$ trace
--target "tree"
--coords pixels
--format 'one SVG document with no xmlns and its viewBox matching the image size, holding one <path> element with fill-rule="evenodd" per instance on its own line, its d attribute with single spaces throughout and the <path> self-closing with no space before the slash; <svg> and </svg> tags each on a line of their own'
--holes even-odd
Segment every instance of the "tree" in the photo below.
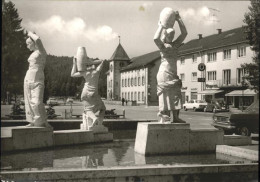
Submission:
<svg viewBox="0 0 260 182">
<path fill-rule="evenodd" d="M 3 2 L 2 13 L 2 60 L 1 64 L 2 68 L 1 73 L 1 98 L 5 98 L 5 95 L 7 91 L 13 94 L 23 94 L 23 81 L 25 74 L 27 65 L 26 61 L 30 53 L 26 46 L 26 33 L 21 26 L 22 19 L 20 18 L 16 8 L 14 4 L 10 1 L 8 2 Z"/>
<path fill-rule="evenodd" d="M 251 88 L 256 90 L 259 91 L 259 66 L 260 56 L 259 52 L 260 40 L 260 1 L 258 0 L 251 0 L 251 6 L 249 6 L 249 8 L 250 12 L 247 13 L 243 16 L 245 17 L 244 22 L 248 25 L 244 26 L 245 30 L 246 35 L 247 33 L 247 38 L 249 41 L 250 46 L 251 44 L 251 49 L 254 51 L 253 62 L 244 64 L 242 66 L 248 74 L 245 75 L 244 78 L 247 81 L 245 82 L 249 88 Z"/>
</svg>

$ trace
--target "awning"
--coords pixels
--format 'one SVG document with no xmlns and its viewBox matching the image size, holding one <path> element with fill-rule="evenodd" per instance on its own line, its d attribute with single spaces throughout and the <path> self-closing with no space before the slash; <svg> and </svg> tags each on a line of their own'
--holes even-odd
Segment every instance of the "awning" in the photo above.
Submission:
<svg viewBox="0 0 260 182">
<path fill-rule="evenodd" d="M 223 90 L 203 90 L 205 91 L 201 91 L 197 93 L 200 94 L 211 95 L 215 95 L 213 94 L 224 92 Z"/>
<path fill-rule="evenodd" d="M 229 93 L 225 94 L 225 96 L 255 96 L 257 93 L 253 90 L 248 89 L 244 90 L 235 90 Z"/>
</svg>

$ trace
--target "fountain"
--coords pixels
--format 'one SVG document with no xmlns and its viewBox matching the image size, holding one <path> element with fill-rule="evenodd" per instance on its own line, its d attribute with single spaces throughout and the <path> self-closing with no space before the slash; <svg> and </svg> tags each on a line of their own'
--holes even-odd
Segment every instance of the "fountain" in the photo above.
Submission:
<svg viewBox="0 0 260 182">
<path fill-rule="evenodd" d="M 24 127 L 12 127 L 8 130 L 2 130 L 1 137 L 2 156 L 1 161 L 1 179 L 5 181 L 89 181 L 97 182 L 104 181 L 126 182 L 131 181 L 146 181 L 150 182 L 167 181 L 243 181 L 254 180 L 258 179 L 258 154 L 249 159 L 226 155 L 216 151 L 216 147 L 221 151 L 225 150 L 223 130 L 191 129 L 189 124 L 179 118 L 181 82 L 177 76 L 175 68 L 173 72 L 169 72 L 169 67 L 174 67 L 175 62 L 176 50 L 172 42 L 174 32 L 173 27 L 175 20 L 179 23 L 182 32 L 179 44 L 183 41 L 187 33 L 184 25 L 180 18 L 179 14 L 170 8 L 162 10 L 158 29 L 155 36 L 155 41 L 161 52 L 162 62 L 157 76 L 159 104 L 158 122 L 139 122 L 137 128 L 118 130 L 104 126 L 102 112 L 105 108 L 103 103 L 95 93 L 96 85 L 91 85 L 92 81 L 88 79 L 87 72 L 83 66 L 85 51 L 81 51 L 77 58 L 81 63 L 75 61 L 71 76 L 83 76 L 86 81 L 85 87 L 89 94 L 83 90 L 82 99 L 86 101 L 83 116 L 83 121 L 76 121 L 81 124 L 78 129 L 53 131 L 40 127 L 27 134 L 28 129 Z M 168 48 L 163 48 L 161 37 L 162 32 Z M 95 96 L 96 102 L 90 99 L 89 93 Z M 92 115 L 99 110 L 99 117 Z M 45 138 L 41 144 L 37 143 L 41 138 Z M 99 72 L 102 66 L 102 62 L 100 67 L 95 71 Z M 243 153 L 249 152 L 243 148 Z M 39 139 L 34 138 L 38 134 Z M 38 149 L 29 151 L 27 149 Z"/>
</svg>

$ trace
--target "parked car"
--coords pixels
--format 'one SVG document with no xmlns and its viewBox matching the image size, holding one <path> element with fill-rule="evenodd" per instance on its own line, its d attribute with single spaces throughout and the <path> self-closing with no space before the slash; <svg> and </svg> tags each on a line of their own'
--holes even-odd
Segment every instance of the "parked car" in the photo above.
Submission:
<svg viewBox="0 0 260 182">
<path fill-rule="evenodd" d="M 50 98 L 47 100 L 47 104 L 50 105 L 54 106 L 58 105 L 58 103 L 57 99 L 53 98 Z"/>
<path fill-rule="evenodd" d="M 256 101 L 245 110 L 238 113 L 230 113 L 232 112 L 226 113 L 217 113 L 213 115 L 213 123 L 212 125 L 216 128 L 223 129 L 225 134 L 227 135 L 235 133 L 239 135 L 250 136 L 252 132 L 253 133 L 259 133 L 259 101 L 260 100 Z"/>
<path fill-rule="evenodd" d="M 207 102 L 206 101 L 198 100 L 191 100 L 187 102 L 188 103 L 183 104 L 183 108 L 186 112 L 188 109 L 193 109 L 195 111 L 199 110 L 203 111 L 206 106 L 207 106 Z"/>
<path fill-rule="evenodd" d="M 214 113 L 218 112 L 222 112 L 229 111 L 227 106 L 223 100 L 213 100 L 209 103 L 206 104 L 208 105 L 204 108 L 204 112 L 214 112 Z"/>
<path fill-rule="evenodd" d="M 73 103 L 74 100 L 72 98 L 68 98 L 66 101 L 66 103 Z"/>
</svg>

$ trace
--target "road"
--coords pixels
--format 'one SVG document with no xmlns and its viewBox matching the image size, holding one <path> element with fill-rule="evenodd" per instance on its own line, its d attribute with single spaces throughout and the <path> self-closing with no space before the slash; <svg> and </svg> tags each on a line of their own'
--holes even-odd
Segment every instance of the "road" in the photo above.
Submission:
<svg viewBox="0 0 260 182">
<path fill-rule="evenodd" d="M 127 119 L 140 119 L 157 120 L 158 118 L 157 119 L 158 106 L 148 106 L 150 107 L 144 106 L 130 106 L 110 105 L 106 105 L 107 110 L 113 109 L 117 109 L 115 110 L 117 114 L 122 114 L 124 109 L 125 110 L 125 114 Z M 192 128 L 213 128 L 215 127 L 211 126 L 213 113 L 195 112 L 191 110 L 192 111 L 187 111 L 181 110 L 180 114 L 180 118 L 184 120 L 191 125 Z M 72 105 L 72 110 L 73 114 L 82 114 L 83 110 L 83 106 L 82 103 L 78 102 L 74 102 Z M 63 105 L 55 106 L 54 107 L 56 114 L 61 115 L 65 110 L 70 111 L 71 107 L 68 103 L 67 105 Z M 3 117 L 11 112 L 11 105 L 1 105 L 1 117 Z"/>
</svg>

